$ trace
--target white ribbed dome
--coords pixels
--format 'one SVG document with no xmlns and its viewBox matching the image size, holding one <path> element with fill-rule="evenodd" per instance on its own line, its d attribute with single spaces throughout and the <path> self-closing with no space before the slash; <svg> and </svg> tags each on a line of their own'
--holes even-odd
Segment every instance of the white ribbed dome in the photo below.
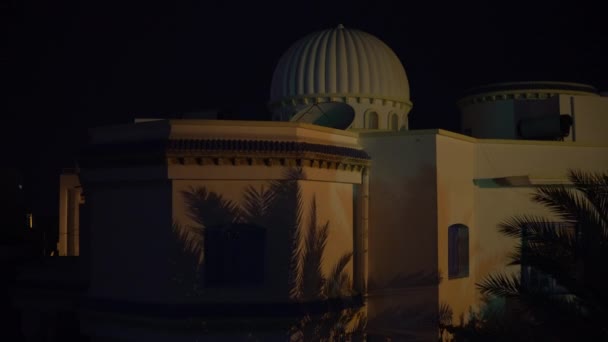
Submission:
<svg viewBox="0 0 608 342">
<path fill-rule="evenodd" d="M 405 71 L 399 59 L 389 47 L 377 38 L 367 33 L 353 29 L 346 29 L 340 24 L 337 28 L 312 33 L 294 43 L 282 56 L 274 72 L 271 87 L 270 106 L 273 113 L 273 119 L 283 121 L 300 120 L 297 114 L 306 109 L 312 104 L 327 102 L 347 103 L 354 111 L 354 118 L 348 129 L 393 130 L 408 129 L 408 114 L 412 106 L 409 96 L 409 85 Z"/>
<path fill-rule="evenodd" d="M 409 99 L 409 85 L 405 71 L 399 59 L 387 45 L 373 35 L 358 30 L 345 28 L 341 25 L 336 28 L 313 33 L 299 40 L 290 47 L 281 58 L 274 72 L 271 88 L 270 103 L 284 102 L 295 98 L 329 96 L 343 96 L 374 99 L 389 100 L 411 106 Z"/>
</svg>

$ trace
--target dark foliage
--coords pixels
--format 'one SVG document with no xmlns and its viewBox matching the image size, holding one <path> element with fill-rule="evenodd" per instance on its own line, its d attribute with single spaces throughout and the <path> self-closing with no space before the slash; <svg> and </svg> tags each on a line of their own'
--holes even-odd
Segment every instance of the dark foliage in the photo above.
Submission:
<svg viewBox="0 0 608 342">
<path fill-rule="evenodd" d="M 516 330 L 520 332 L 519 340 L 528 340 L 541 332 L 544 340 L 568 341 L 573 340 L 608 340 L 608 329 L 605 325 L 608 314 L 608 263 L 608 174 L 590 174 L 578 171 L 571 171 L 568 176 L 574 187 L 560 186 L 544 186 L 537 189 L 531 199 L 549 208 L 561 221 L 553 222 L 546 218 L 527 215 L 517 216 L 502 223 L 499 228 L 504 235 L 517 238 L 521 241 L 511 257 L 511 265 L 521 266 L 521 275 L 501 273 L 491 274 L 477 285 L 482 294 L 509 299 L 516 303 L 520 317 Z M 489 331 L 490 323 L 484 322 L 481 329 L 472 329 L 478 333 Z"/>
</svg>

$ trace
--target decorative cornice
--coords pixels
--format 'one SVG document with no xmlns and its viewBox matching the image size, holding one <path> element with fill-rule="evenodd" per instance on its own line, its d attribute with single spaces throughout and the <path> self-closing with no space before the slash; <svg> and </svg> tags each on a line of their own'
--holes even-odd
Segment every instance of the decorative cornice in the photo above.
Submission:
<svg viewBox="0 0 608 342">
<path fill-rule="evenodd" d="M 259 152 L 272 152 L 276 153 L 287 152 L 313 152 L 317 153 L 338 155 L 361 159 L 371 159 L 365 151 L 347 147 L 302 142 L 286 141 L 258 140 L 217 139 L 173 139 L 168 141 L 167 151 L 173 152 L 194 151 L 231 151 L 244 152 L 248 151 Z"/>
<path fill-rule="evenodd" d="M 538 90 L 534 91 L 528 90 L 520 90 L 522 91 L 500 92 L 479 94 L 477 95 L 465 97 L 457 102 L 458 107 L 462 107 L 471 104 L 478 103 L 491 102 L 509 100 L 524 99 L 528 100 L 541 99 L 545 99 L 559 95 L 559 94 L 563 92 L 556 92 L 552 90 Z"/>
<path fill-rule="evenodd" d="M 504 83 L 494 84 L 473 88 L 466 91 L 461 99 L 457 101 L 457 106 L 462 107 L 470 104 L 505 100 L 524 99 L 545 99 L 562 94 L 571 95 L 598 96 L 598 90 L 592 86 L 583 84 L 562 82 L 515 82 L 511 83 Z"/>
<path fill-rule="evenodd" d="M 209 140 L 182 139 L 178 140 L 171 140 L 167 149 L 167 157 L 170 164 L 225 165 L 241 166 L 254 165 L 277 166 L 304 166 L 328 169 L 355 171 L 360 171 L 363 166 L 369 165 L 370 157 L 365 151 L 344 147 L 303 142 L 270 141 L 266 140 L 221 140 L 217 139 Z"/>
<path fill-rule="evenodd" d="M 363 167 L 370 166 L 370 157 L 365 151 L 353 148 L 304 142 L 259 140 L 211 139 L 171 139 L 173 140 L 99 145 L 91 146 L 85 153 L 82 163 L 97 167 L 113 166 L 161 164 L 176 165 L 226 165 L 241 166 L 254 165 L 277 166 L 303 166 L 341 170 L 360 171 Z"/>
</svg>

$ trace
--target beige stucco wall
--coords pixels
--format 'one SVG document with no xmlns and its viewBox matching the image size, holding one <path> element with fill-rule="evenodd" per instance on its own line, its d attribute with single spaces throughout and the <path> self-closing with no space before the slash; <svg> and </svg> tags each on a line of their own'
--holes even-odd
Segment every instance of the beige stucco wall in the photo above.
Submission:
<svg viewBox="0 0 608 342">
<path fill-rule="evenodd" d="M 299 181 L 302 199 L 302 215 L 301 226 L 306 234 L 311 219 L 310 214 L 313 197 L 316 201 L 317 215 L 317 226 L 329 223 L 329 234 L 323 260 L 322 269 L 325 275 L 329 274 L 336 262 L 343 254 L 353 252 L 353 202 L 352 197 L 353 185 L 345 183 L 335 183 L 311 180 Z M 286 257 L 279 252 L 280 246 L 288 246 L 289 240 L 279 241 L 281 234 L 277 230 L 287 229 L 287 227 L 274 227 L 267 227 L 266 235 L 265 276 L 264 285 L 259 288 L 242 288 L 236 289 L 214 288 L 206 288 L 201 278 L 199 283 L 191 284 L 193 297 L 204 300 L 221 301 L 280 301 L 287 300 L 288 286 L 288 273 L 276 263 Z M 241 208 L 245 202 L 244 194 L 247 188 L 251 187 L 259 191 L 263 188 L 268 189 L 271 179 L 267 180 L 177 180 L 173 181 L 172 199 L 173 221 L 182 225 L 198 225 L 188 217 L 187 208 L 181 192 L 196 188 L 204 187 L 207 191 L 219 194 L 227 201 L 231 201 Z M 346 269 L 348 275 L 352 277 L 352 259 Z M 181 253 L 189 253 L 183 249 Z M 240 175 L 247 175 L 245 171 Z"/>
<path fill-rule="evenodd" d="M 569 169 L 576 168 L 591 172 L 605 171 L 608 166 L 608 147 L 596 146 L 579 143 L 555 142 L 510 141 L 479 140 L 476 152 L 476 178 L 505 177 L 519 175 L 529 175 L 533 178 L 556 179 L 565 177 Z"/>
<path fill-rule="evenodd" d="M 368 314 L 370 333 L 389 334 L 396 336 L 408 336 L 412 334 L 430 334 L 436 338 L 436 326 L 428 326 L 428 317 L 436 313 L 437 304 L 437 282 L 432 280 L 433 274 L 437 272 L 437 232 L 436 149 L 435 135 L 419 135 L 414 132 L 399 132 L 385 134 L 361 133 L 360 143 L 372 158 L 372 167 L 370 173 L 369 247 Z"/>
<path fill-rule="evenodd" d="M 317 215 L 317 225 L 329 224 L 329 235 L 325 255 L 325 259 L 322 268 L 324 274 L 329 274 L 338 259 L 343 255 L 347 253 L 352 253 L 354 244 L 353 239 L 353 184 L 336 184 L 314 181 L 301 181 L 304 208 L 303 223 L 306 228 L 310 223 L 310 208 L 314 196 L 316 201 Z M 352 279 L 353 271 L 352 267 L 353 263 L 352 259 L 347 268 L 347 273 Z"/>
<path fill-rule="evenodd" d="M 91 260 L 91 284 L 90 295 L 120 299 L 151 301 L 187 301 L 194 298 L 175 283 L 176 258 L 173 222 L 188 223 L 181 191 L 192 186 L 204 186 L 239 204 L 243 201 L 243 190 L 249 186 L 260 189 L 271 181 L 284 179 L 285 171 L 293 166 L 271 165 L 234 165 L 229 161 L 208 165 L 169 159 L 167 165 L 136 167 L 94 167 L 83 170 L 82 176 L 87 195 L 87 215 L 91 223 L 87 230 L 88 237 L 87 252 Z M 290 123 L 198 120 L 168 120 L 96 128 L 91 133 L 92 145 L 100 144 L 165 139 L 220 139 L 301 141 L 354 148 L 358 148 L 356 134 L 311 125 Z M 361 183 L 361 169 L 338 169 L 321 165 L 303 166 L 305 178 L 299 182 L 302 190 L 303 227 L 306 223 L 313 195 L 317 202 L 319 225 L 329 221 L 330 229 L 323 269 L 327 273 L 341 254 L 353 251 L 353 185 Z M 286 299 L 288 280 L 286 272 L 269 272 L 271 286 L 258 290 L 227 291 L 202 289 L 202 300 L 265 300 L 276 298 Z M 271 241 L 268 250 L 287 245 L 289 241 Z M 349 275 L 353 275 L 353 261 L 346 268 Z M 178 152 L 189 158 L 190 151 Z M 272 265 L 272 254 L 268 258 Z"/>
<path fill-rule="evenodd" d="M 608 113 L 608 97 L 573 96 L 571 101 L 574 108 L 574 126 L 575 138 L 577 142 L 588 144 L 597 144 L 608 145 Z"/>
<path fill-rule="evenodd" d="M 480 233 L 476 221 L 475 189 L 473 183 L 475 171 L 475 144 L 468 141 L 459 140 L 437 134 L 437 240 L 438 268 L 442 275 L 442 280 L 439 286 L 439 302 L 449 304 L 454 312 L 454 319 L 467 312 L 470 305 L 475 302 L 477 291 L 475 287 L 475 272 L 474 261 L 480 258 Z M 448 279 L 448 227 L 454 224 L 463 224 L 469 227 L 469 256 L 470 262 L 469 277 Z"/>
<path fill-rule="evenodd" d="M 476 140 L 448 133 L 441 132 L 437 137 L 438 219 L 438 235 L 439 269 L 447 269 L 447 228 L 450 224 L 463 223 L 469 226 L 470 266 L 470 276 L 466 278 L 442 281 L 439 292 L 440 302 L 446 302 L 453 308 L 455 319 L 462 313 L 466 316 L 469 306 L 476 309 L 480 303 L 480 296 L 474 286 L 492 272 L 500 271 L 517 272 L 517 267 L 504 268 L 509 261 L 508 255 L 513 252 L 517 240 L 506 237 L 499 233 L 497 225 L 512 216 L 526 214 L 539 215 L 552 219 L 556 218 L 544 207 L 530 200 L 535 187 L 507 187 L 485 188 L 473 184 L 473 180 L 517 176 L 528 176 L 533 181 L 539 183 L 560 183 L 566 181 L 568 169 L 579 169 L 589 172 L 605 172 L 608 168 L 608 147 L 589 146 L 575 143 L 492 140 Z"/>
<path fill-rule="evenodd" d="M 565 181 L 568 169 L 577 168 L 591 172 L 604 172 L 608 167 L 608 148 L 567 142 L 546 142 L 474 139 L 444 130 L 390 133 L 361 133 L 360 143 L 372 157 L 370 189 L 369 268 L 370 285 L 368 310 L 370 321 L 370 331 L 387 331 L 398 326 L 398 322 L 389 320 L 381 314 L 396 308 L 406 312 L 418 303 L 427 307 L 449 304 L 453 311 L 453 320 L 457 323 L 461 315 L 466 319 L 470 309 L 478 310 L 482 300 L 475 285 L 493 271 L 518 272 L 518 267 L 505 268 L 517 242 L 500 234 L 496 225 L 512 216 L 526 213 L 552 217 L 548 210 L 529 199 L 534 187 L 506 187 L 490 188 L 477 186 L 475 181 L 480 179 L 519 176 L 527 176 L 536 183 L 559 183 Z M 469 277 L 448 280 L 448 226 L 458 223 L 465 224 L 469 227 L 470 266 Z M 418 271 L 440 271 L 442 278 L 438 286 L 414 287 L 389 281 L 392 277 Z M 403 325 L 417 316 L 411 313 L 410 318 L 403 317 L 398 321 Z M 376 317 L 383 322 L 374 321 Z"/>
<path fill-rule="evenodd" d="M 285 286 L 286 282 L 280 282 L 281 277 L 286 280 L 287 274 L 273 267 L 273 257 L 276 258 L 271 247 L 267 244 L 265 249 L 264 280 L 264 286 L 260 287 L 232 289 L 214 288 L 206 287 L 202 276 L 202 272 L 198 272 L 193 269 L 193 264 L 197 263 L 199 256 L 192 253 L 182 247 L 178 236 L 175 232 L 172 237 L 178 246 L 171 256 L 174 264 L 175 275 L 174 284 L 174 294 L 178 299 L 187 300 L 233 301 L 238 302 L 245 300 L 262 301 L 285 299 L 286 290 Z M 268 189 L 267 181 L 235 180 L 174 180 L 172 190 L 172 217 L 173 222 L 182 226 L 188 226 L 201 227 L 188 217 L 188 211 L 182 192 L 203 188 L 207 191 L 221 195 L 225 201 L 230 201 L 239 207 L 244 201 L 244 193 L 249 185 L 259 191 L 265 184 Z M 273 239 L 269 236 L 274 232 L 270 228 L 267 232 L 266 239 Z M 205 261 L 202 259 L 201 271 L 203 271 Z"/>
<path fill-rule="evenodd" d="M 203 186 L 240 205 L 244 199 L 243 192 L 248 186 L 257 189 L 268 188 L 269 182 L 284 179 L 286 170 L 295 165 L 295 158 L 313 158 L 313 163 L 303 167 L 305 177 L 299 181 L 302 197 L 302 226 L 306 231 L 310 215 L 311 202 L 314 197 L 317 205 L 317 224 L 330 223 L 326 252 L 323 257 L 322 270 L 326 277 L 340 256 L 353 250 L 355 243 L 353 233 L 355 221 L 362 222 L 362 213 L 355 211 L 353 191 L 362 183 L 362 166 L 366 164 L 365 160 L 312 153 L 304 155 L 282 151 L 278 159 L 266 151 L 250 151 L 249 162 L 236 161 L 234 151 L 226 151 L 224 158 L 215 159 L 211 164 L 194 158 L 215 153 L 186 147 L 167 151 L 167 159 L 158 158 L 152 166 L 123 166 L 110 158 L 100 158 L 83 169 L 80 176 L 87 199 L 82 215 L 88 223 L 84 229 L 81 258 L 87 266 L 91 282 L 87 295 L 95 298 L 154 303 L 187 303 L 211 301 L 238 302 L 288 300 L 289 275 L 268 267 L 268 284 L 260 289 L 251 288 L 231 289 L 205 288 L 201 278 L 191 277 L 186 285 L 177 281 L 181 271 L 197 271 L 183 246 L 177 245 L 173 223 L 193 224 L 187 215 L 181 191 L 194 186 Z M 174 139 L 220 139 L 297 141 L 355 148 L 359 148 L 356 134 L 303 124 L 262 122 L 230 122 L 195 120 L 175 120 L 98 128 L 92 131 L 92 145 Z M 99 318 L 96 314 L 83 320 L 84 330 L 95 337 L 110 336 L 140 336 L 135 339 L 157 338 L 162 326 L 150 321 L 158 330 L 137 331 L 129 321 L 112 322 L 112 316 Z M 279 261 L 287 261 L 287 254 L 277 255 L 276 250 L 287 250 L 291 247 L 284 234 L 275 234 L 280 238 L 267 239 L 267 263 L 271 266 Z M 346 267 L 346 273 L 352 277 L 355 263 L 352 259 Z M 345 161 L 347 167 L 337 167 L 335 162 Z M 270 331 L 265 337 L 277 339 Z M 139 155 L 129 156 L 137 163 Z M 234 339 L 235 335 L 230 335 L 225 340 Z"/>
<path fill-rule="evenodd" d="M 541 144 L 530 142 L 513 143 L 503 142 L 480 141 L 476 149 L 476 178 L 489 178 L 527 175 L 532 179 L 553 183 L 566 181 L 568 169 L 578 169 L 588 172 L 605 172 L 608 168 L 608 147 L 594 147 L 571 143 L 567 144 L 561 144 L 557 142 Z M 476 218 L 480 241 L 484 242 L 479 249 L 485 260 L 478 261 L 478 277 L 482 277 L 489 272 L 496 269 L 495 264 L 508 253 L 512 251 L 515 241 L 505 238 L 497 232 L 496 224 L 514 215 L 526 214 L 535 214 L 551 217 L 550 212 L 544 207 L 531 201 L 530 196 L 535 188 L 476 188 Z"/>
</svg>

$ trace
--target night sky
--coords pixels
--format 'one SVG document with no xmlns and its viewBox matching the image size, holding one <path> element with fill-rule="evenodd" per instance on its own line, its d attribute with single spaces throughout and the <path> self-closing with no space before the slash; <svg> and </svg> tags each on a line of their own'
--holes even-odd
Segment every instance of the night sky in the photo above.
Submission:
<svg viewBox="0 0 608 342">
<path fill-rule="evenodd" d="M 219 108 L 232 118 L 255 119 L 270 118 L 266 106 L 272 72 L 282 53 L 296 40 L 313 31 L 343 25 L 371 33 L 387 43 L 401 59 L 409 78 L 414 107 L 411 113 L 412 128 L 442 128 L 458 130 L 459 118 L 454 102 L 466 88 L 491 82 L 538 80 L 571 81 L 591 84 L 602 90 L 608 90 L 608 31 L 604 11 L 597 7 L 559 3 L 495 2 L 470 3 L 421 1 L 310 2 L 247 2 L 213 1 L 145 3 L 136 6 L 132 2 L 84 1 L 14 1 L 4 5 L 4 32 L 8 32 L 3 59 L 3 80 L 9 90 L 3 117 L 4 163 L 23 169 L 29 180 L 35 214 L 57 214 L 58 175 L 62 167 L 71 167 L 76 154 L 86 140 L 86 128 L 107 124 L 131 122 L 134 117 L 178 117 L 181 113 Z"/>
</svg>

